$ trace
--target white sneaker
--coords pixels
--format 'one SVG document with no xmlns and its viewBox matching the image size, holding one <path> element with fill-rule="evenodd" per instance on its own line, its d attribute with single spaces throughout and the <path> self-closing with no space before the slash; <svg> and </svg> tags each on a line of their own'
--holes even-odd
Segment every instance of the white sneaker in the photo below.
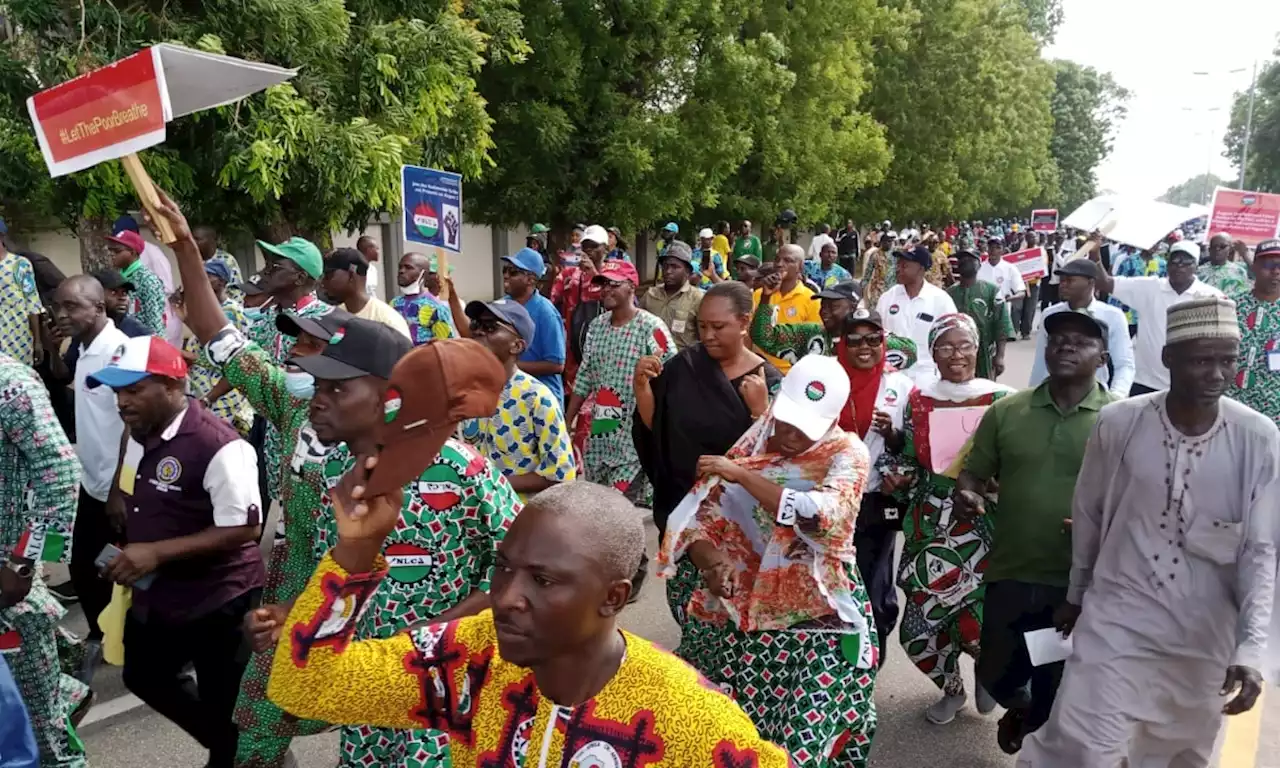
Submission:
<svg viewBox="0 0 1280 768">
<path fill-rule="evenodd" d="M 964 706 L 967 696 L 963 692 L 953 695 L 946 695 L 926 710 L 926 718 L 932 723 L 938 725 L 944 725 L 953 721 L 956 715 Z"/>
<path fill-rule="evenodd" d="M 984 715 L 988 714 L 994 710 L 998 704 L 994 698 L 989 694 L 981 684 L 978 684 L 975 692 L 975 705 L 978 712 Z"/>
</svg>

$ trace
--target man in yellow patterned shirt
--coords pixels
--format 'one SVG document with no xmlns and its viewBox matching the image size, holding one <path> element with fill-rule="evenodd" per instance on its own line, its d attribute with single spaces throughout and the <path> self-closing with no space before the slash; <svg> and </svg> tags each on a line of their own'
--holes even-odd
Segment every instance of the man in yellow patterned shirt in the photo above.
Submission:
<svg viewBox="0 0 1280 768">
<path fill-rule="evenodd" d="M 385 639 L 352 642 L 355 618 L 387 572 L 381 542 L 398 522 L 399 498 L 352 499 L 355 489 L 368 483 L 363 461 L 335 488 L 340 539 L 293 607 L 283 630 L 269 685 L 269 697 L 292 714 L 341 723 L 365 723 L 394 728 L 433 728 L 449 733 L 452 766 L 584 766 L 643 765 L 653 768 L 784 768 L 792 763 L 782 749 L 762 739 L 747 714 L 685 663 L 641 638 L 617 629 L 617 618 L 631 594 L 631 578 L 644 551 L 645 536 L 640 517 L 621 492 L 586 482 L 563 483 L 538 495 L 518 516 L 498 550 L 491 588 L 491 610 L 466 619 L 423 627 Z"/>
<path fill-rule="evenodd" d="M 513 489 L 524 496 L 576 478 L 576 468 L 570 439 L 559 400 L 545 384 L 516 367 L 519 357 L 532 342 L 536 332 L 534 322 L 524 306 L 514 299 L 501 299 L 491 302 L 472 301 L 466 306 L 465 313 L 470 322 L 470 338 L 485 345 L 505 367 L 508 381 L 498 400 L 498 411 L 491 416 L 463 421 L 462 437 L 487 458 L 507 479 Z"/>
</svg>

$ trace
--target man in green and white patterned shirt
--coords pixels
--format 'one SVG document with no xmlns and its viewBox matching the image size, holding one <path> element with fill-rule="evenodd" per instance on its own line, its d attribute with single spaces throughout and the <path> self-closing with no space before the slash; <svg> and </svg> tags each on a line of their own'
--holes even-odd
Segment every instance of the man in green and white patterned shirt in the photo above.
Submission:
<svg viewBox="0 0 1280 768">
<path fill-rule="evenodd" d="M 1197 274 L 1198 279 L 1219 290 L 1229 297 L 1248 291 L 1252 284 L 1253 278 L 1247 265 L 1240 261 L 1230 261 L 1232 238 L 1223 232 L 1212 236 L 1208 244 L 1209 260 L 1198 267 Z"/>
<path fill-rule="evenodd" d="M 107 249 L 113 264 L 120 272 L 122 278 L 133 286 L 128 314 L 134 317 L 154 335 L 165 339 L 167 326 L 168 298 L 162 280 L 146 266 L 140 257 L 147 244 L 138 233 L 123 229 L 119 234 L 107 236 Z"/>
</svg>

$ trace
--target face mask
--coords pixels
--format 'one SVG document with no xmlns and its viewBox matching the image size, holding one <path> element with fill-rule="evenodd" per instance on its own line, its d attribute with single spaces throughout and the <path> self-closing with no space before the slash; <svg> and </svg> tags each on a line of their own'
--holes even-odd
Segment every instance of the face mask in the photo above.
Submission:
<svg viewBox="0 0 1280 768">
<path fill-rule="evenodd" d="M 422 291 L 422 277 L 420 277 L 406 286 L 399 286 L 398 289 L 400 294 L 406 296 L 414 296 L 420 294 Z"/>
<path fill-rule="evenodd" d="M 312 399 L 315 393 L 315 380 L 311 373 L 300 371 L 285 371 L 285 382 L 286 388 L 290 395 L 296 398 L 307 400 Z"/>
<path fill-rule="evenodd" d="M 262 307 L 259 306 L 255 307 L 244 307 L 243 310 L 245 317 L 250 320 L 260 320 L 262 317 Z"/>
</svg>

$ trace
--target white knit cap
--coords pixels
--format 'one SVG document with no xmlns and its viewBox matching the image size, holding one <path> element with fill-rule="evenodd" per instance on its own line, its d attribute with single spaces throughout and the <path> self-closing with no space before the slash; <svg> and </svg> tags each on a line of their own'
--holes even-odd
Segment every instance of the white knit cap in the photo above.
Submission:
<svg viewBox="0 0 1280 768">
<path fill-rule="evenodd" d="M 1166 344 L 1173 344 L 1196 339 L 1240 339 L 1241 335 L 1238 323 L 1235 303 L 1228 299 L 1217 297 L 1207 297 L 1181 302 L 1170 306 L 1167 311 L 1167 325 Z"/>
</svg>

